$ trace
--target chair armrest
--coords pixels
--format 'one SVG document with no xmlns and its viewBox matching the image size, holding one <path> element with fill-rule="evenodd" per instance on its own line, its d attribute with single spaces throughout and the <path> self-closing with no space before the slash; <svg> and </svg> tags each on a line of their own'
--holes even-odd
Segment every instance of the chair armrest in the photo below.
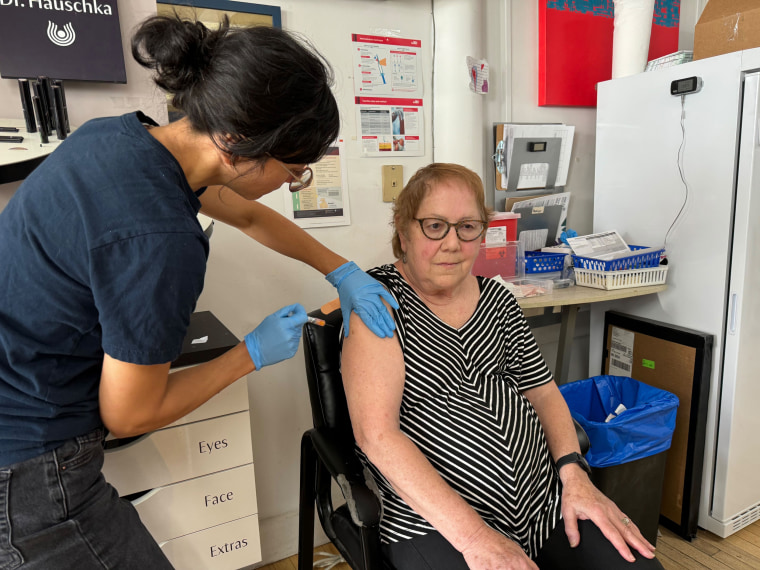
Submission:
<svg viewBox="0 0 760 570">
<path fill-rule="evenodd" d="M 585 456 L 590 448 L 590 441 L 587 434 L 581 425 L 573 418 L 573 422 L 576 432 L 579 443 L 581 454 Z"/>
<path fill-rule="evenodd" d="M 311 441 L 320 461 L 340 487 L 354 523 L 361 526 L 373 526 L 378 524 L 382 515 L 382 506 L 379 496 L 379 492 L 371 475 L 364 467 L 356 455 L 353 442 L 340 437 L 332 430 L 326 428 L 318 429 L 310 430 Z"/>
</svg>

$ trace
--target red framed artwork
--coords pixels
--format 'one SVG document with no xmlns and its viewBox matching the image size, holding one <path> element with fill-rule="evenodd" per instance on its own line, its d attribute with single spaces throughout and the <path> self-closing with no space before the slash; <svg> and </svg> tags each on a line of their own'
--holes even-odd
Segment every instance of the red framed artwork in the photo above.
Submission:
<svg viewBox="0 0 760 570">
<path fill-rule="evenodd" d="M 614 18 L 614 0 L 539 0 L 539 106 L 596 106 L 596 86 L 598 82 L 611 79 Z M 656 0 L 653 18 L 648 61 L 677 51 L 680 8 L 680 0 Z"/>
</svg>

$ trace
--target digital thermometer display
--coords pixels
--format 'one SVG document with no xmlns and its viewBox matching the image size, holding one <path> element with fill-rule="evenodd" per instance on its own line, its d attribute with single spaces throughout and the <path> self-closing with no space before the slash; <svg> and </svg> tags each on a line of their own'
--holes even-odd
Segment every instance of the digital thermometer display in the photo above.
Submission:
<svg viewBox="0 0 760 570">
<path fill-rule="evenodd" d="M 672 81 L 670 88 L 671 95 L 678 96 L 699 92 L 703 84 L 701 78 L 695 76 L 693 77 L 685 78 Z"/>
</svg>

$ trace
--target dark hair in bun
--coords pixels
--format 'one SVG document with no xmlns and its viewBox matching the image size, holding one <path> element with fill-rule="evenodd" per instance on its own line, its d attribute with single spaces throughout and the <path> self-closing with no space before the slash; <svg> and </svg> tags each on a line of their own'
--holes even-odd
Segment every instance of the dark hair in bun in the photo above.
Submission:
<svg viewBox="0 0 760 570">
<path fill-rule="evenodd" d="M 337 137 L 339 130 L 339 111 L 331 89 L 333 81 L 332 69 L 323 56 L 305 39 L 280 29 L 263 26 L 232 29 L 226 16 L 217 30 L 211 30 L 200 22 L 175 16 L 154 16 L 140 24 L 132 39 L 132 53 L 137 63 L 156 72 L 155 83 L 173 96 L 172 104 L 184 113 L 195 130 L 208 134 L 234 158 L 260 159 L 268 155 L 287 163 L 302 164 L 318 161 Z"/>
</svg>

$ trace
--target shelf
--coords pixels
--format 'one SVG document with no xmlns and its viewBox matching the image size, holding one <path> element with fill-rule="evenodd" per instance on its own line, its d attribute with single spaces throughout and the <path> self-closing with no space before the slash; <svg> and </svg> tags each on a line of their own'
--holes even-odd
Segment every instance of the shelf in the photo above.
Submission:
<svg viewBox="0 0 760 570">
<path fill-rule="evenodd" d="M 7 126 L 20 128 L 17 133 L 1 133 L 7 135 L 19 135 L 25 139 L 20 143 L 10 143 L 4 142 L 0 143 L 0 184 L 22 180 L 27 176 L 52 152 L 62 143 L 56 137 L 54 133 L 50 138 L 49 143 L 41 144 L 39 132 L 27 133 L 24 119 L 0 119 L 0 126 Z"/>
</svg>

